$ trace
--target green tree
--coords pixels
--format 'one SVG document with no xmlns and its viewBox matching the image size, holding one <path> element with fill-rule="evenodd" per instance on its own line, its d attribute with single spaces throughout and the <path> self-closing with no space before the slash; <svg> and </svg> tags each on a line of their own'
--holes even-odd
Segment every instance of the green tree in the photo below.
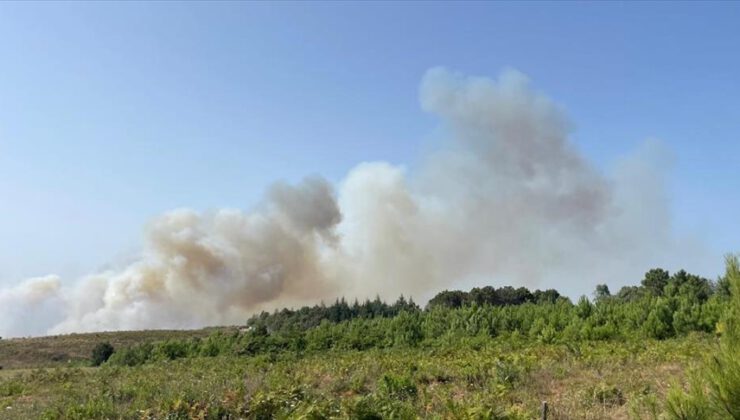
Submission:
<svg viewBox="0 0 740 420">
<path fill-rule="evenodd" d="M 592 314 L 593 310 L 593 306 L 586 296 L 581 296 L 575 308 L 576 313 L 579 318 L 584 319 L 588 318 Z"/>
<path fill-rule="evenodd" d="M 616 295 L 618 299 L 623 302 L 630 302 L 637 301 L 643 298 L 645 294 L 645 289 L 641 287 L 637 286 L 623 286 Z"/>
<path fill-rule="evenodd" d="M 668 283 L 670 276 L 669 272 L 660 268 L 655 268 L 648 271 L 645 275 L 641 283 L 644 288 L 651 294 L 655 296 L 662 296 L 665 287 Z"/>
<path fill-rule="evenodd" d="M 408 346 L 416 346 L 423 338 L 423 334 L 421 321 L 418 313 L 403 311 L 393 319 L 392 322 L 393 340 L 395 345 Z"/>
<path fill-rule="evenodd" d="M 471 301 L 478 305 L 490 305 L 495 304 L 497 298 L 496 294 L 496 290 L 491 286 L 486 286 L 482 288 L 474 288 L 470 291 L 469 296 Z"/>
<path fill-rule="evenodd" d="M 610 290 L 606 284 L 599 284 L 598 286 L 597 284 L 594 294 L 595 298 L 597 302 L 603 301 L 611 296 Z"/>
<path fill-rule="evenodd" d="M 673 315 L 668 301 L 664 299 L 660 299 L 655 302 L 653 309 L 650 312 L 646 321 L 643 327 L 644 332 L 651 338 L 664 339 L 673 336 L 673 328 L 672 324 L 673 320 Z"/>
<path fill-rule="evenodd" d="M 703 302 L 707 300 L 712 293 L 712 287 L 709 280 L 693 274 L 688 273 L 684 270 L 680 270 L 673 275 L 664 289 L 664 294 L 668 296 L 685 296 Z"/>
<path fill-rule="evenodd" d="M 553 289 L 549 289 L 542 291 L 538 289 L 533 294 L 533 300 L 537 303 L 555 303 L 561 296 L 558 291 Z"/>
<path fill-rule="evenodd" d="M 726 275 L 719 278 L 716 283 L 715 288 L 715 292 L 719 297 L 724 298 L 729 298 L 731 295 L 731 284 L 729 279 Z"/>
<path fill-rule="evenodd" d="M 468 303 L 469 301 L 469 294 L 465 292 L 461 291 L 450 291 L 446 290 L 439 293 L 430 300 L 427 307 L 442 306 L 450 308 L 459 308 Z"/>
<path fill-rule="evenodd" d="M 722 321 L 720 345 L 718 352 L 710 357 L 701 371 L 701 376 L 695 379 L 695 384 L 686 393 L 678 389 L 674 389 L 669 396 L 667 403 L 667 414 L 669 418 L 676 419 L 701 418 L 732 419 L 740 419 L 740 353 L 738 349 L 740 345 L 740 263 L 736 255 L 726 256 L 726 277 L 729 281 L 730 291 L 730 304 L 726 311 Z"/>
</svg>

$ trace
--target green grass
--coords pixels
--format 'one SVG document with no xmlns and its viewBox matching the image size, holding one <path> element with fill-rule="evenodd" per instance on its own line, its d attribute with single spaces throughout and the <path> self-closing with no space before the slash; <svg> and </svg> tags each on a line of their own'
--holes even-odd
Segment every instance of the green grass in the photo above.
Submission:
<svg viewBox="0 0 740 420">
<path fill-rule="evenodd" d="M 701 355 L 715 350 L 716 337 L 705 334 L 692 334 L 685 337 L 660 341 L 648 340 L 583 341 L 575 344 L 546 344 L 533 340 L 508 336 L 464 338 L 453 345 L 425 345 L 415 348 L 372 349 L 363 351 L 331 350 L 300 355 L 290 352 L 252 356 L 196 357 L 154 362 L 134 367 L 104 365 L 99 368 L 64 367 L 32 369 L 4 369 L 0 378 L 0 417 L 17 418 L 321 418 L 537 418 L 542 400 L 547 400 L 551 408 L 551 419 L 650 418 L 652 410 L 661 411 L 670 385 L 675 382 L 685 383 L 685 370 L 701 360 Z M 116 334 L 127 335 L 131 332 L 88 336 L 88 341 L 105 340 L 116 343 Z"/>
</svg>

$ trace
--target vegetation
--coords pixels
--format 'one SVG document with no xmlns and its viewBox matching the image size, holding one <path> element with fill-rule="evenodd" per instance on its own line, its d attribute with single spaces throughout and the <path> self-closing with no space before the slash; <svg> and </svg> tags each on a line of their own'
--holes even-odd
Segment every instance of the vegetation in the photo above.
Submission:
<svg viewBox="0 0 740 420">
<path fill-rule="evenodd" d="M 104 342 L 100 343 L 93 348 L 92 353 L 91 362 L 93 366 L 99 366 L 103 363 L 107 361 L 114 352 L 114 348 L 109 342 Z"/>
<path fill-rule="evenodd" d="M 6 369 L 0 377 L 0 403 L 12 417 L 78 418 L 535 418 L 542 400 L 550 401 L 551 418 L 701 418 L 737 418 L 740 398 L 740 359 L 737 354 L 740 287 L 737 258 L 729 258 L 727 275 L 716 283 L 682 271 L 671 274 L 659 269 L 649 271 L 639 286 L 625 287 L 613 295 L 605 285 L 597 286 L 593 301 L 584 296 L 574 303 L 554 290 L 536 291 L 506 287 L 440 292 L 424 309 L 402 297 L 390 305 L 378 299 L 361 303 L 339 300 L 332 304 L 263 313 L 250 318 L 245 328 L 226 328 L 180 334 L 154 334 L 124 343 L 114 341 L 115 333 L 103 337 L 113 345 L 101 343 L 100 335 L 89 336 L 90 363 L 100 368 L 77 366 L 48 369 Z M 11 354 L 9 347 L 24 344 L 24 340 L 5 340 L 0 354 Z M 703 353 L 713 356 L 702 366 Z M 687 365 L 695 374 L 685 375 Z"/>
<path fill-rule="evenodd" d="M 730 302 L 719 326 L 722 335 L 717 348 L 713 351 L 700 370 L 695 373 L 691 387 L 686 391 L 677 387 L 670 394 L 668 402 L 668 413 L 671 418 L 680 419 L 714 418 L 719 419 L 740 419 L 740 263 L 737 256 L 727 256 L 726 274 L 720 283 L 725 290 L 729 289 Z"/>
<path fill-rule="evenodd" d="M 129 347 L 142 343 L 173 339 L 178 340 L 200 338 L 204 338 L 218 331 L 239 331 L 236 327 L 220 327 L 197 330 L 156 330 L 105 332 L 82 334 L 74 334 L 27 338 L 6 338 L 0 342 L 0 363 L 7 369 L 17 369 L 89 366 L 91 362 L 90 358 L 94 347 L 101 342 L 108 342 L 116 349 Z"/>
</svg>

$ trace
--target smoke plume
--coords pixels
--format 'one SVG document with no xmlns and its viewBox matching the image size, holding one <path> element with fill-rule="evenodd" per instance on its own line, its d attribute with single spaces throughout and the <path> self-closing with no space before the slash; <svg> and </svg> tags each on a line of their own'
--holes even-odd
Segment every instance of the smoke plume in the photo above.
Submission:
<svg viewBox="0 0 740 420">
<path fill-rule="evenodd" d="M 55 276 L 28 280 L 0 294 L 4 323 L 0 329 L 4 335 L 152 328 L 180 328 L 239 323 L 257 311 L 334 299 L 339 296 L 396 298 L 401 293 L 423 300 L 443 288 L 506 284 L 558 289 L 572 296 L 590 292 L 597 283 L 620 285 L 638 280 L 647 267 L 684 260 L 698 250 L 682 244 L 673 234 L 658 158 L 662 153 L 658 144 L 649 142 L 632 157 L 621 159 L 609 173 L 600 172 L 581 156 L 568 139 L 573 127 L 558 104 L 532 89 L 525 75 L 509 69 L 496 80 L 464 76 L 438 67 L 425 73 L 420 86 L 421 108 L 439 117 L 445 142 L 412 171 L 383 162 L 361 163 L 350 172 L 336 189 L 320 178 L 308 178 L 298 185 L 275 184 L 254 212 L 226 209 L 203 214 L 185 208 L 164 214 L 149 224 L 141 258 L 123 269 L 90 275 L 65 288 Z M 50 315 L 29 324 L 27 314 L 40 312 Z"/>
</svg>

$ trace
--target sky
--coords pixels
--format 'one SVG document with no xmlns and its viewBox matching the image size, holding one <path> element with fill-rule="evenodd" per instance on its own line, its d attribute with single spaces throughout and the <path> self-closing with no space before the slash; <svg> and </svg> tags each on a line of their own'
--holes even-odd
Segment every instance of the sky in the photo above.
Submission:
<svg viewBox="0 0 740 420">
<path fill-rule="evenodd" d="M 67 281 L 133 259 L 140 248 L 144 226 L 162 212 L 182 206 L 205 211 L 226 207 L 250 209 L 276 179 L 293 182 L 315 173 L 337 183 L 360 162 L 377 160 L 413 167 L 433 142 L 439 121 L 419 108 L 419 83 L 426 70 L 439 65 L 467 74 L 495 77 L 502 69 L 513 68 L 529 76 L 535 89 L 546 93 L 565 109 L 573 125 L 572 143 L 602 172 L 650 138 L 665 145 L 668 192 L 675 231 L 702 242 L 717 259 L 716 274 L 720 273 L 723 253 L 739 250 L 740 58 L 740 5 L 734 3 L 417 3 L 175 3 L 40 3 L 0 3 L 0 286 L 15 284 L 25 278 L 55 273 Z"/>
</svg>

